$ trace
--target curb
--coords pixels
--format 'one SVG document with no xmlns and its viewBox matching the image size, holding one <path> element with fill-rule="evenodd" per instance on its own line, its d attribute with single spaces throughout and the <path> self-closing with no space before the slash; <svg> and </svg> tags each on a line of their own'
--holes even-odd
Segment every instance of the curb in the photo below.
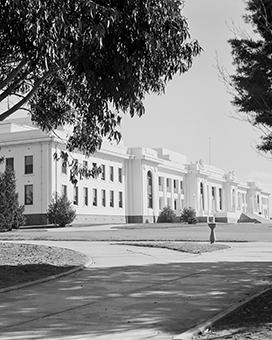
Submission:
<svg viewBox="0 0 272 340">
<path fill-rule="evenodd" d="M 16 290 L 34 285 L 46 282 L 57 279 L 61 277 L 69 275 L 82 270 L 88 267 L 93 264 L 93 260 L 91 259 L 90 261 L 83 265 L 77 266 L 74 268 L 64 272 L 46 277 L 32 281 L 16 285 L 0 289 L 0 294 L 2 293 L 11 291 Z"/>
<path fill-rule="evenodd" d="M 194 336 L 200 335 L 200 334 L 204 333 L 204 331 L 211 327 L 214 323 L 246 304 L 257 297 L 261 296 L 263 294 L 272 289 L 272 285 L 269 286 L 269 287 L 247 298 L 231 306 L 224 311 L 223 311 L 211 318 L 201 323 L 182 333 L 173 337 L 172 340 L 192 340 Z"/>
</svg>

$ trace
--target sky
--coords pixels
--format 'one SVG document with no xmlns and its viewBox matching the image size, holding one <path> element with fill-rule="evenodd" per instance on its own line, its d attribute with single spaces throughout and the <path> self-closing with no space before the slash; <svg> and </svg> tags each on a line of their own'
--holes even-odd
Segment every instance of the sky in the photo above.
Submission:
<svg viewBox="0 0 272 340">
<path fill-rule="evenodd" d="M 216 66 L 218 55 L 219 64 L 225 68 L 230 73 L 234 70 L 232 64 L 231 50 L 227 40 L 234 37 L 233 28 L 250 34 L 250 28 L 245 25 L 242 17 L 245 12 L 245 2 L 241 0 L 186 0 L 183 13 L 188 20 L 192 38 L 197 38 L 204 51 L 195 60 L 193 66 L 187 73 L 176 77 L 168 84 L 165 95 L 147 95 L 145 102 L 146 112 L 144 116 L 131 118 L 127 116 L 123 119 L 122 132 L 124 145 L 131 146 L 140 145 L 144 146 L 157 147 L 161 146 L 186 155 L 189 161 L 195 161 L 201 159 L 205 162 L 209 163 L 209 136 L 211 140 L 211 164 L 228 171 L 233 170 L 240 181 L 255 180 L 265 190 L 272 193 L 272 160 L 255 150 L 261 133 L 248 123 L 232 118 L 237 114 L 231 103 L 231 98 L 228 94 L 225 86 L 219 78 Z"/>
</svg>

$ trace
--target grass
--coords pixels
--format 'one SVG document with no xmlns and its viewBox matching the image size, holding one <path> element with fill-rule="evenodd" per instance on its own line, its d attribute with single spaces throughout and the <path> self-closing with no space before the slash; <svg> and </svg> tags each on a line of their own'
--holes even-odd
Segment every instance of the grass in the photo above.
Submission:
<svg viewBox="0 0 272 340">
<path fill-rule="evenodd" d="M 230 246 L 223 244 L 219 244 L 215 243 L 213 244 L 205 243 L 185 242 L 187 243 L 181 242 L 135 242 L 133 243 L 128 242 L 124 243 L 120 243 L 126 245 L 142 247 L 161 248 L 177 251 L 182 252 L 194 254 L 199 254 L 209 252 L 226 249 L 230 248 Z"/>
<path fill-rule="evenodd" d="M 0 288 L 6 288 L 15 285 L 33 281 L 38 279 L 47 277 L 53 275 L 59 274 L 74 268 L 87 262 L 88 259 L 83 255 L 77 252 L 64 248 L 50 247 L 38 245 L 7 243 L 0 243 Z"/>
<path fill-rule="evenodd" d="M 215 323 L 209 331 L 202 335 L 195 337 L 195 339 L 202 340 L 228 339 L 229 340 L 265 340 L 272 339 L 272 289 L 269 290 L 249 302 Z"/>
</svg>

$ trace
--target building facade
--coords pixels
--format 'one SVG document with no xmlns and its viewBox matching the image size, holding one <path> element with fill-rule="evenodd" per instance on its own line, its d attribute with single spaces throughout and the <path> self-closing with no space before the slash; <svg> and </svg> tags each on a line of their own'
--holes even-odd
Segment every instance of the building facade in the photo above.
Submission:
<svg viewBox="0 0 272 340">
<path fill-rule="evenodd" d="M 48 134 L 35 127 L 26 119 L 9 120 L 0 124 L 0 156 L 4 156 L 4 161 L 0 165 L 0 172 L 9 167 L 15 170 L 20 204 L 24 204 L 28 224 L 47 224 L 46 214 L 49 203 L 55 195 L 66 195 L 73 204 L 77 213 L 76 223 L 130 223 L 155 222 L 161 210 L 167 206 L 171 207 L 178 216 L 184 207 L 193 207 L 196 211 L 199 220 L 206 221 L 209 216 L 214 217 L 216 221 L 231 222 L 244 221 L 257 219 L 264 221 L 269 219 L 269 193 L 262 191 L 255 182 L 240 183 L 233 172 L 226 173 L 222 170 L 202 162 L 189 163 L 184 155 L 161 148 L 145 148 L 141 147 L 129 148 L 120 145 L 116 146 L 104 143 L 100 151 L 90 157 L 85 157 L 82 153 L 74 152 L 68 156 L 88 169 L 94 166 L 101 167 L 102 171 L 96 178 L 82 178 L 75 186 L 71 183 L 69 174 L 70 168 L 64 165 L 61 159 L 55 156 L 65 150 L 65 143 L 67 136 L 65 130 L 58 130 L 56 134 Z"/>
</svg>

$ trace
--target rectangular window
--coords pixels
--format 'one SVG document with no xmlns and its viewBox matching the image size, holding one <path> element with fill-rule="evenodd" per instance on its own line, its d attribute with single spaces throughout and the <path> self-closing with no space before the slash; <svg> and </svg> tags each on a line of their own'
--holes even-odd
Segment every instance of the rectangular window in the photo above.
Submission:
<svg viewBox="0 0 272 340">
<path fill-rule="evenodd" d="M 111 190 L 110 193 L 110 207 L 114 207 L 114 191 Z"/>
<path fill-rule="evenodd" d="M 25 156 L 25 174 L 33 174 L 33 156 Z"/>
<path fill-rule="evenodd" d="M 159 184 L 159 190 L 162 191 L 163 191 L 163 178 L 161 177 L 158 178 Z"/>
<path fill-rule="evenodd" d="M 13 157 L 11 158 L 6 158 L 6 170 L 10 170 L 14 171 L 14 159 Z"/>
<path fill-rule="evenodd" d="M 103 207 L 106 207 L 106 190 L 102 189 L 101 192 L 101 196 L 102 202 L 101 202 Z"/>
<path fill-rule="evenodd" d="M 86 187 L 84 187 L 83 190 L 84 205 L 87 206 L 88 206 L 88 188 Z"/>
<path fill-rule="evenodd" d="M 159 201 L 159 209 L 162 210 L 163 208 L 164 201 L 162 196 L 161 198 L 160 196 Z"/>
<path fill-rule="evenodd" d="M 222 210 L 222 188 L 219 188 L 219 209 Z"/>
<path fill-rule="evenodd" d="M 33 205 L 33 185 L 25 185 L 24 187 L 25 191 L 24 189 L 25 197 L 25 205 Z"/>
<path fill-rule="evenodd" d="M 122 175 L 122 168 L 118 168 L 118 177 L 119 183 L 122 183 L 123 182 Z"/>
<path fill-rule="evenodd" d="M 62 185 L 61 188 L 61 192 L 62 196 L 68 197 L 67 196 L 67 185 Z"/>
<path fill-rule="evenodd" d="M 97 206 L 97 189 L 93 189 L 93 206 Z"/>
<path fill-rule="evenodd" d="M 174 192 L 177 193 L 178 191 L 178 181 L 176 180 L 175 179 L 173 183 L 174 185 Z"/>
<path fill-rule="evenodd" d="M 166 180 L 167 192 L 170 192 L 171 190 L 171 179 L 167 178 Z"/>
<path fill-rule="evenodd" d="M 105 166 L 103 163 L 101 166 L 101 179 L 104 180 L 105 180 Z"/>
<path fill-rule="evenodd" d="M 182 193 L 183 189 L 183 181 L 180 181 L 180 190 Z"/>
<path fill-rule="evenodd" d="M 167 198 L 167 206 L 171 208 L 172 208 L 171 199 L 172 198 Z"/>
<path fill-rule="evenodd" d="M 74 189 L 73 202 L 74 205 L 78 205 L 78 187 L 76 186 L 75 185 L 73 191 Z"/>
<path fill-rule="evenodd" d="M 113 166 L 110 166 L 110 181 L 114 181 L 114 170 Z"/>
<path fill-rule="evenodd" d="M 121 192 L 119 192 L 119 208 L 122 208 L 123 206 L 123 193 Z"/>
<path fill-rule="evenodd" d="M 177 199 L 174 199 L 174 210 L 177 210 Z"/>
<path fill-rule="evenodd" d="M 212 186 L 212 199 L 215 199 L 215 188 L 216 187 Z"/>
</svg>

